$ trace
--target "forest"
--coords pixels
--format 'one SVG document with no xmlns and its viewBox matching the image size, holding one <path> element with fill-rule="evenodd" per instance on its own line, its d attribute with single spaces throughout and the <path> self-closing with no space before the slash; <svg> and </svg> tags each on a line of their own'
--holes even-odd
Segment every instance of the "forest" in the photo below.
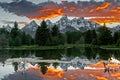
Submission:
<svg viewBox="0 0 120 80">
<path fill-rule="evenodd" d="M 28 34 L 27 34 L 23 31 L 20 29 L 18 29 L 18 23 L 16 22 L 14 22 L 14 26 L 10 32 L 8 31 L 4 28 L 0 28 L 0 45 L 1 47 L 16 46 L 22 46 L 24 45 L 29 46 L 33 45 L 44 46 L 52 46 L 68 44 L 84 44 L 99 45 L 97 46 L 104 45 L 114 45 L 119 47 L 120 45 L 120 31 L 118 31 L 113 34 L 111 32 L 105 25 L 100 27 L 97 29 L 92 30 L 88 30 L 84 32 L 77 31 L 71 32 L 69 31 L 65 33 L 61 33 L 59 30 L 59 27 L 56 25 L 53 26 L 51 30 L 48 28 L 46 22 L 43 20 L 36 31 L 35 38 L 33 38 Z"/>
</svg>

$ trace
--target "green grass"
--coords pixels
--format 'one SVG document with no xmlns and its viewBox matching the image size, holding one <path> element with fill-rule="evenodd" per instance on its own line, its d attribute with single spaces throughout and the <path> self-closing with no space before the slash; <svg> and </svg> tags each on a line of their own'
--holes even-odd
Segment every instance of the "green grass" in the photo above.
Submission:
<svg viewBox="0 0 120 80">
<path fill-rule="evenodd" d="M 24 46 L 26 45 L 20 46 L 15 47 L 17 46 L 3 47 L 0 48 L 0 49 L 4 49 L 13 50 L 48 50 L 61 49 L 69 48 L 76 47 L 89 47 L 96 48 L 97 47 L 102 49 L 115 50 L 119 50 L 120 48 L 120 47 L 119 47 L 115 45 L 106 45 L 98 46 L 87 44 L 67 44 L 63 45 L 51 46 L 40 46 L 36 45 Z"/>
<path fill-rule="evenodd" d="M 103 45 L 105 46 L 100 46 L 101 49 L 114 50 L 120 50 L 120 47 L 115 45 Z"/>
<path fill-rule="evenodd" d="M 66 44 L 64 45 L 50 46 L 40 46 L 36 45 L 26 46 L 20 46 L 16 47 L 14 46 L 1 48 L 0 49 L 4 49 L 13 50 L 48 50 L 61 49 L 69 48 L 76 47 L 96 47 L 89 44 Z"/>
</svg>

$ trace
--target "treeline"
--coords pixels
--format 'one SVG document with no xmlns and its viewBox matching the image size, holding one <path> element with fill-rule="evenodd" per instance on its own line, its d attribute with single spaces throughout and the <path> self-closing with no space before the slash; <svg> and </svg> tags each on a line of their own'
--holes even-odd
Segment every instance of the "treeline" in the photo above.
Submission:
<svg viewBox="0 0 120 80">
<path fill-rule="evenodd" d="M 1 28 L 0 31 L 0 46 L 4 47 L 9 46 L 15 46 L 28 45 L 33 45 L 34 44 L 34 40 L 31 36 L 27 34 L 23 31 L 22 32 L 19 28 L 18 30 L 18 23 L 16 22 L 15 21 L 14 26 L 10 32 L 5 29 L 6 28 Z"/>
<path fill-rule="evenodd" d="M 51 29 L 48 28 L 46 22 L 44 21 L 43 20 L 41 24 L 36 31 L 35 38 L 33 38 L 28 34 L 26 34 L 23 30 L 22 32 L 19 28 L 18 30 L 18 23 L 16 22 L 15 21 L 14 26 L 10 32 L 8 32 L 5 28 L 1 28 L 0 31 L 0 46 L 14 46 L 31 45 L 47 46 L 50 45 L 48 46 L 56 45 L 73 44 L 84 44 L 101 45 L 109 45 L 114 44 L 118 46 L 120 46 L 120 31 L 116 32 L 112 35 L 111 31 L 104 25 L 99 28 L 95 30 L 89 30 L 85 32 L 82 32 L 78 31 L 72 32 L 60 33 L 58 26 L 54 25 Z"/>
</svg>

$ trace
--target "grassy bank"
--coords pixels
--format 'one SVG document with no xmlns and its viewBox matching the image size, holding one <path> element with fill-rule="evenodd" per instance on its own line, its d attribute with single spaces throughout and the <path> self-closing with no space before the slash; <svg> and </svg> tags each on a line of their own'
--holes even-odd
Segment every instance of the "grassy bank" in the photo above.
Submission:
<svg viewBox="0 0 120 80">
<path fill-rule="evenodd" d="M 120 50 L 120 47 L 115 45 L 103 45 L 105 46 L 100 46 L 101 49 L 112 50 Z"/>
<path fill-rule="evenodd" d="M 14 46 L 4 47 L 0 47 L 0 49 L 14 50 L 48 50 L 61 49 L 69 48 L 78 47 L 87 47 L 96 48 L 97 47 L 102 49 L 111 50 L 120 50 L 120 47 L 115 45 L 104 45 L 98 46 L 87 44 L 66 44 L 64 45 L 50 46 L 40 46 L 36 45 L 26 46 L 16 46 L 18 47 Z"/>
<path fill-rule="evenodd" d="M 13 50 L 48 50 L 61 49 L 69 48 L 76 47 L 95 47 L 97 46 L 93 46 L 89 44 L 68 44 L 64 45 L 52 46 L 39 46 L 35 45 L 27 46 L 20 46 L 14 47 L 16 46 L 9 47 L 5 47 L 3 48 L 4 47 L 0 48 L 0 49 L 4 49 Z"/>
</svg>

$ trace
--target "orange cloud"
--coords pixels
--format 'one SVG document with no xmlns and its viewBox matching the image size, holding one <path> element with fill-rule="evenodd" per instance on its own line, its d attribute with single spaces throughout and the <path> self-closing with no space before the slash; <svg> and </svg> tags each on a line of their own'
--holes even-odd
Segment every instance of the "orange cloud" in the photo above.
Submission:
<svg viewBox="0 0 120 80">
<path fill-rule="evenodd" d="M 109 17 L 111 18 L 96 18 L 90 19 L 90 20 L 99 24 L 105 23 L 109 23 L 120 22 L 120 18 L 115 18 Z"/>
<path fill-rule="evenodd" d="M 120 7 L 118 7 L 112 10 L 110 11 L 113 12 L 120 13 Z"/>
<path fill-rule="evenodd" d="M 110 3 L 108 2 L 106 2 L 102 5 L 97 7 L 96 10 L 100 10 L 108 8 L 110 5 Z"/>
<path fill-rule="evenodd" d="M 40 16 L 31 16 L 28 18 L 33 19 L 42 20 L 55 17 L 63 15 L 62 9 L 60 8 L 56 9 L 58 8 L 46 8 L 48 9 L 39 10 L 38 13 L 40 14 L 44 14 Z"/>
<path fill-rule="evenodd" d="M 104 3 L 99 6 L 94 6 L 90 7 L 86 6 L 88 7 L 84 6 L 86 7 L 81 7 L 78 5 L 73 4 L 75 5 L 65 5 L 59 6 L 61 5 L 57 6 L 52 5 L 54 6 L 52 6 L 48 4 L 47 7 L 45 7 L 41 9 L 40 9 L 36 12 L 40 15 L 37 15 L 27 16 L 31 19 L 35 19 L 40 20 L 52 18 L 59 16 L 67 15 L 69 16 L 80 17 L 84 17 L 82 16 L 87 17 L 95 17 L 91 19 L 90 20 L 92 21 L 100 24 L 103 23 L 119 22 L 120 22 L 120 17 L 119 19 L 120 13 L 119 15 L 120 11 L 120 7 L 111 3 L 107 2 Z"/>
</svg>

